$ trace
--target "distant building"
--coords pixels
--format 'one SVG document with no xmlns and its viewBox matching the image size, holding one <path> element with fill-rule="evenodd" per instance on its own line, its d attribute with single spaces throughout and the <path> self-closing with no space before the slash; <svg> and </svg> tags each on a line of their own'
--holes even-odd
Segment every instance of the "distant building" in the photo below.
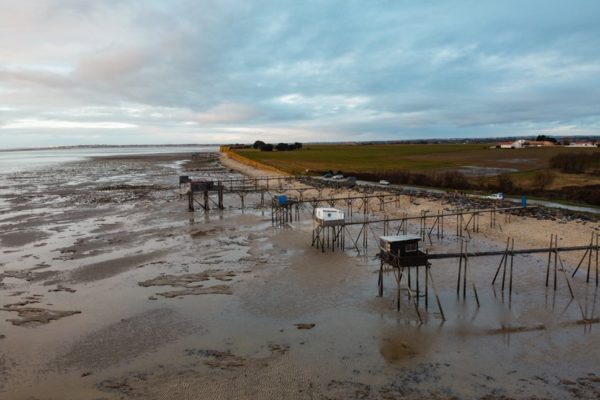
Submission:
<svg viewBox="0 0 600 400">
<path fill-rule="evenodd" d="M 550 141 L 527 141 L 524 143 L 524 147 L 541 147 L 554 146 L 554 143 Z"/>
<path fill-rule="evenodd" d="M 594 142 L 590 141 L 574 141 L 569 144 L 568 147 L 595 147 L 598 145 Z"/>
<path fill-rule="evenodd" d="M 513 149 L 520 148 L 524 147 L 525 140 L 517 140 L 515 141 L 500 142 L 496 144 L 495 148 L 506 148 Z"/>
<path fill-rule="evenodd" d="M 532 147 L 547 147 L 556 145 L 552 141 L 532 141 L 520 139 L 515 141 L 499 142 L 493 147 L 496 148 L 507 148 L 514 149 Z"/>
</svg>

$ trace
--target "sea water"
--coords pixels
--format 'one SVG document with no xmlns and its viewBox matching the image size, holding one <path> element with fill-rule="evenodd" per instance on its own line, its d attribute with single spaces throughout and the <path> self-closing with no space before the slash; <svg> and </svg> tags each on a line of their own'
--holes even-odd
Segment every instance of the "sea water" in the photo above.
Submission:
<svg viewBox="0 0 600 400">
<path fill-rule="evenodd" d="M 133 146 L 131 147 L 99 147 L 43 149 L 44 150 L 12 150 L 0 151 L 0 175 L 32 170 L 42 167 L 46 167 L 67 162 L 78 161 L 88 158 L 95 157 L 122 155 L 151 154 L 162 154 L 191 152 L 203 152 L 218 151 L 218 146 L 145 146 L 141 147 Z"/>
</svg>

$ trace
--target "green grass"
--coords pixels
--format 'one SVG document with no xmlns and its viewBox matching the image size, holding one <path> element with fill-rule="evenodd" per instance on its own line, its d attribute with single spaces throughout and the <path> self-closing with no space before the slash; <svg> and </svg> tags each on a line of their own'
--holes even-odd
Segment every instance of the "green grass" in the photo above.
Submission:
<svg viewBox="0 0 600 400">
<path fill-rule="evenodd" d="M 303 172 L 307 169 L 313 171 L 340 170 L 346 173 L 405 169 L 410 170 L 425 170 L 439 168 L 449 168 L 459 166 L 450 156 L 446 160 L 444 156 L 453 153 L 457 154 L 482 150 L 482 145 L 309 145 L 302 149 L 288 152 L 261 152 L 257 150 L 238 150 L 239 154 L 250 159 L 270 165 L 289 172 Z M 432 154 L 437 157 L 431 159 Z"/>
<path fill-rule="evenodd" d="M 306 145 L 304 149 L 287 152 L 261 152 L 253 149 L 237 150 L 239 154 L 250 159 L 261 162 L 292 173 L 303 173 L 306 169 L 317 172 L 328 170 L 340 170 L 345 173 L 409 170 L 414 172 L 439 169 L 458 168 L 465 166 L 473 166 L 516 169 L 520 172 L 533 171 L 547 168 L 549 159 L 560 152 L 597 152 L 597 149 L 572 149 L 560 147 L 550 148 L 502 149 L 490 149 L 488 144 L 392 144 L 370 145 Z"/>
</svg>

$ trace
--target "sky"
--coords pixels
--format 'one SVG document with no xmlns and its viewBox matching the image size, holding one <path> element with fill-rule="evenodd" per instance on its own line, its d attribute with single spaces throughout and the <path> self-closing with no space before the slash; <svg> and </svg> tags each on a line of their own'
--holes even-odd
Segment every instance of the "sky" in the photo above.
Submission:
<svg viewBox="0 0 600 400">
<path fill-rule="evenodd" d="M 92 1 L 83 0 L 29 1 L 0 0 L 0 148 L 87 144 L 199 143 L 288 142 L 398 140 L 429 138 L 466 138 L 544 134 L 561 136 L 600 135 L 600 2 L 595 0 L 409 1 L 344 0 L 260 1 L 245 0 L 137 1 L 120 0 Z"/>
</svg>

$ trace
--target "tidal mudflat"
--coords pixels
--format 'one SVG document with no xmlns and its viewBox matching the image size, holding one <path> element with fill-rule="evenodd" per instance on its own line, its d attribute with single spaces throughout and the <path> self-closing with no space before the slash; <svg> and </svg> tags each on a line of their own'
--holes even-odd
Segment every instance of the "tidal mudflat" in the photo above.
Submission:
<svg viewBox="0 0 600 400">
<path fill-rule="evenodd" d="M 383 297 L 377 297 L 376 249 L 358 257 L 354 251 L 323 253 L 311 246 L 311 216 L 280 228 L 271 224 L 270 208 L 256 208 L 258 197 L 247 196 L 243 211 L 237 196 L 226 196 L 224 209 L 190 213 L 176 191 L 188 154 L 105 157 L 4 174 L 0 191 L 0 399 L 157 399 L 238 398 L 357 399 L 483 398 L 487 399 L 574 398 L 597 399 L 600 395 L 600 336 L 597 325 L 580 323 L 583 307 L 589 317 L 599 307 L 596 288 L 579 277 L 573 280 L 577 299 L 572 301 L 564 282 L 556 292 L 546 289 L 542 281 L 546 263 L 544 255 L 516 257 L 515 290 L 511 304 L 489 284 L 499 260 L 480 259 L 472 263 L 472 277 L 479 290 L 481 305 L 478 309 L 471 293 L 465 301 L 456 297 L 456 261 L 436 261 L 432 270 L 447 318 L 444 323 L 433 306 L 421 325 L 406 301 L 398 313 L 390 276 Z M 597 222 L 515 219 L 502 230 L 483 231 L 469 244 L 475 249 L 502 248 L 506 234 L 522 238 L 524 245 L 541 243 L 552 232 L 578 243 L 598 226 Z M 431 251 L 456 251 L 459 240 L 451 235 L 428 246 Z M 214 163 L 209 172 L 215 177 L 238 176 L 231 163 Z M 410 212 L 445 206 L 425 198 L 412 203 L 400 203 Z M 578 261 L 566 258 L 570 266 Z"/>
</svg>

